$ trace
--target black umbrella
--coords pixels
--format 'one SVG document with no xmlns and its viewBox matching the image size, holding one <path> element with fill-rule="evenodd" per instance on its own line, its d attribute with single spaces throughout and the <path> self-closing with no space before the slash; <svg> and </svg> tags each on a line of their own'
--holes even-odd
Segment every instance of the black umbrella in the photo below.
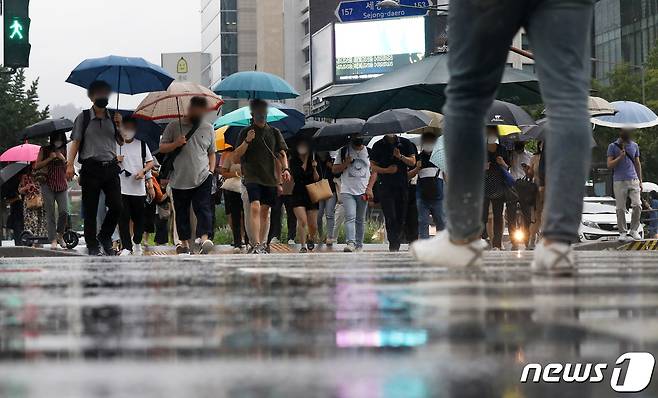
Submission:
<svg viewBox="0 0 658 398">
<path fill-rule="evenodd" d="M 536 125 L 531 127 L 525 131 L 521 137 L 526 137 L 529 139 L 540 141 L 545 141 L 547 129 L 547 119 L 543 118 L 536 121 Z M 597 147 L 597 143 L 592 135 L 592 140 L 591 144 L 592 148 Z"/>
<path fill-rule="evenodd" d="M 540 141 L 544 141 L 545 137 L 545 130 L 547 119 L 543 118 L 536 121 L 536 125 L 531 127 L 525 131 L 523 135 L 531 139 Z"/>
<path fill-rule="evenodd" d="M 43 137 L 48 137 L 54 133 L 65 133 L 73 129 L 73 123 L 71 120 L 64 118 L 59 119 L 46 119 L 36 123 L 26 128 L 18 134 L 18 137 L 21 141 L 24 140 Z"/>
<path fill-rule="evenodd" d="M 341 119 L 318 130 L 316 134 L 313 137 L 314 145 L 314 149 L 320 151 L 331 151 L 339 149 L 347 144 L 351 137 L 362 134 L 363 126 L 365 125 L 365 121 L 361 119 Z"/>
<path fill-rule="evenodd" d="M 323 98 L 327 103 L 327 107 L 318 113 L 318 116 L 334 118 L 367 118 L 388 109 L 405 108 L 441 112 L 445 99 L 444 91 L 449 80 L 448 65 L 448 54 L 438 54 L 401 68 L 397 70 L 355 85 L 334 95 Z M 497 95 L 498 99 L 509 101 L 523 105 L 541 103 L 541 98 L 537 79 L 532 73 L 507 67 L 505 71 Z"/>
<path fill-rule="evenodd" d="M 363 128 L 364 135 L 370 137 L 388 134 L 399 134 L 429 126 L 432 121 L 432 117 L 423 112 L 406 108 L 398 109 L 388 110 L 373 116 L 367 120 Z"/>
<path fill-rule="evenodd" d="M 0 170 L 0 184 L 4 184 L 24 169 L 29 165 L 29 163 L 19 162 L 17 163 L 11 163 L 6 166 Z"/>
<path fill-rule="evenodd" d="M 502 125 L 517 126 L 523 129 L 536 125 L 535 121 L 527 112 L 517 105 L 506 102 L 496 100 L 490 109 L 486 121 L 486 125 L 497 126 Z"/>
</svg>

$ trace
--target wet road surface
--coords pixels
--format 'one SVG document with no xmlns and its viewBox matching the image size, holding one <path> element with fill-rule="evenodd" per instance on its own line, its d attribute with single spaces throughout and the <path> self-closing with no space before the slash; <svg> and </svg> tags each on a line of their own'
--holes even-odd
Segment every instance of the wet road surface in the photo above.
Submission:
<svg viewBox="0 0 658 398">
<path fill-rule="evenodd" d="M 418 266 L 407 253 L 187 257 L 0 259 L 0 397 L 109 397 L 245 397 L 423 398 L 434 397 L 498 397 L 509 398 L 560 397 L 615 397 L 609 382 L 616 358 L 628 351 L 658 352 L 658 254 L 636 252 L 578 252 L 581 265 L 576 279 L 549 279 L 529 274 L 529 254 L 487 253 L 487 266 L 479 272 L 467 273 Z M 533 364 L 589 362 L 609 364 L 602 383 L 519 383 L 523 366 Z M 658 397 L 658 380 L 653 381 L 638 397 Z"/>
</svg>

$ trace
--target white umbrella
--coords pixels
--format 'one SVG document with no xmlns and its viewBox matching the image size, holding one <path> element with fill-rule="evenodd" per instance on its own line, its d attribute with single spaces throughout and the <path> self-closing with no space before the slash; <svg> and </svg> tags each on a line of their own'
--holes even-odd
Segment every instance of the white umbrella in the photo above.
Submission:
<svg viewBox="0 0 658 398">
<path fill-rule="evenodd" d="M 608 116 L 598 116 L 591 119 L 593 124 L 605 127 L 625 129 L 638 129 L 649 128 L 658 125 L 658 116 L 649 108 L 642 104 L 630 101 L 619 101 L 611 103 L 617 111 L 616 114 Z"/>
</svg>

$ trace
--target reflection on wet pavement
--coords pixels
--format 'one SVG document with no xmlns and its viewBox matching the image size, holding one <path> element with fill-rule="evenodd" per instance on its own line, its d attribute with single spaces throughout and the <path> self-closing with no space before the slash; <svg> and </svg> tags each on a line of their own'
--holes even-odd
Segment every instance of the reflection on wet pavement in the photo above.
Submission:
<svg viewBox="0 0 658 398">
<path fill-rule="evenodd" d="M 344 254 L 97 259 L 80 258 L 50 259 L 0 259 L 0 397 L 307 397 L 364 398 L 491 397 L 613 397 L 609 379 L 617 356 L 630 351 L 658 352 L 658 256 L 642 253 L 581 252 L 577 279 L 547 279 L 529 274 L 529 254 L 489 253 L 484 270 L 468 273 L 419 266 L 406 254 Z M 521 384 L 519 380 L 525 364 L 578 362 L 609 363 L 604 383 Z M 654 382 L 637 397 L 657 397 L 658 381 Z"/>
</svg>

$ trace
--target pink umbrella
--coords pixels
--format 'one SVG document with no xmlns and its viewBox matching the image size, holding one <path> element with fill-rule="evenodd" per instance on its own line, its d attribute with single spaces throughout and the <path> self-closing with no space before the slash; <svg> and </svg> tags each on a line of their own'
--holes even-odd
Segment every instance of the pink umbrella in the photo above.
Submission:
<svg viewBox="0 0 658 398">
<path fill-rule="evenodd" d="M 21 145 L 13 147 L 4 152 L 0 157 L 0 162 L 32 162 L 37 160 L 39 152 L 41 147 L 37 145 L 25 143 Z"/>
</svg>

